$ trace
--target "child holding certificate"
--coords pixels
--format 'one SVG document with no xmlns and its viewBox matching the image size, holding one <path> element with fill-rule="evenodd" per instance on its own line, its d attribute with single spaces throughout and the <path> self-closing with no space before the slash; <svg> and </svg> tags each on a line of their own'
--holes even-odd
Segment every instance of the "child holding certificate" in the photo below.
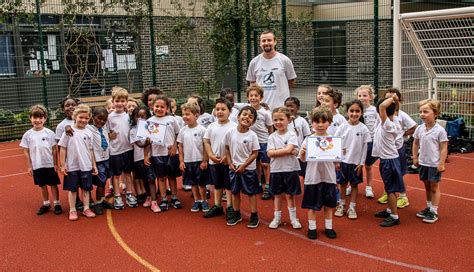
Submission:
<svg viewBox="0 0 474 272">
<path fill-rule="evenodd" d="M 302 204 L 302 208 L 308 209 L 308 239 L 317 239 L 316 211 L 324 209 L 325 225 L 325 235 L 332 239 L 336 238 L 336 233 L 333 229 L 332 222 L 332 213 L 337 204 L 336 189 L 336 168 L 339 168 L 339 164 L 332 161 L 308 161 L 306 174 L 304 182 L 304 192 Z M 302 162 L 306 161 L 308 146 L 308 139 L 312 136 L 329 136 L 327 130 L 332 120 L 332 114 L 330 110 L 324 107 L 318 107 L 311 113 L 310 117 L 312 128 L 315 133 L 306 138 L 302 145 L 299 155 Z"/>
</svg>

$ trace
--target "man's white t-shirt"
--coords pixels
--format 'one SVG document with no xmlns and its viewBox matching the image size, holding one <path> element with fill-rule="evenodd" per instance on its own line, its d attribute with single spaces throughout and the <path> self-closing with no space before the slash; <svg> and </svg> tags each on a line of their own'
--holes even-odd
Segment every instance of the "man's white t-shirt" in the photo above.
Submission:
<svg viewBox="0 0 474 272">
<path fill-rule="evenodd" d="M 250 128 L 247 132 L 243 133 L 239 132 L 236 127 L 227 131 L 224 140 L 225 145 L 229 147 L 232 163 L 237 166 L 245 163 L 250 156 L 253 151 L 258 151 L 260 148 L 257 136 Z M 247 166 L 246 170 L 256 170 L 256 160 L 254 160 Z"/>
<path fill-rule="evenodd" d="M 33 129 L 29 129 L 23 136 L 20 143 L 20 147 L 29 149 L 29 153 L 33 170 L 44 168 L 50 168 L 54 167 L 53 149 L 56 144 L 55 136 L 54 132 L 47 128 L 43 128 L 42 130 L 38 131 Z"/>
<path fill-rule="evenodd" d="M 198 123 L 196 127 L 191 128 L 187 125 L 181 129 L 179 133 L 177 138 L 177 142 L 182 144 L 183 148 L 184 158 L 184 163 L 203 161 L 204 154 L 203 139 L 206 129 L 206 128 Z"/>
<path fill-rule="evenodd" d="M 272 59 L 266 59 L 263 55 L 263 53 L 255 57 L 250 63 L 247 72 L 246 80 L 251 82 L 255 81 L 259 86 L 263 88 L 264 92 L 263 102 L 267 104 L 271 110 L 284 104 L 285 99 L 290 96 L 290 91 L 288 81 L 296 78 L 297 77 L 291 60 L 286 56 L 278 52 Z"/>
<path fill-rule="evenodd" d="M 204 135 L 204 139 L 208 139 L 210 143 L 211 148 L 213 152 L 217 157 L 222 158 L 225 154 L 225 147 L 224 138 L 228 130 L 234 128 L 238 125 L 231 121 L 224 124 L 221 124 L 217 121 L 211 124 L 210 124 L 206 131 Z M 209 164 L 215 164 L 210 158 L 209 160 Z"/>
</svg>

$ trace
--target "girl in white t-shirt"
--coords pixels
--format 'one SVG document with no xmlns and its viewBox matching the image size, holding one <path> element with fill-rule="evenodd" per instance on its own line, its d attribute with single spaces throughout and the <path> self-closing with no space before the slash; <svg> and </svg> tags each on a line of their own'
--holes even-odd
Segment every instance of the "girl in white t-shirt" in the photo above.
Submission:
<svg viewBox="0 0 474 272">
<path fill-rule="evenodd" d="M 81 188 L 83 193 L 84 208 L 83 215 L 89 218 L 96 217 L 95 213 L 89 208 L 90 191 L 92 190 L 92 175 L 97 175 L 97 171 L 94 153 L 93 152 L 92 140 L 93 136 L 91 131 L 86 127 L 91 117 L 90 108 L 86 105 L 80 105 L 74 110 L 73 117 L 75 122 L 72 128 L 74 131 L 74 136 L 70 136 L 64 133 L 58 144 L 61 148 L 60 157 L 60 163 L 61 171 L 64 175 L 64 190 L 68 191 L 68 197 L 70 209 L 69 216 L 69 220 L 74 221 L 79 219 L 76 211 L 75 204 L 78 188 Z"/>
<path fill-rule="evenodd" d="M 302 227 L 296 215 L 296 206 L 294 196 L 301 194 L 299 175 L 300 166 L 297 157 L 299 147 L 298 138 L 294 130 L 288 129 L 288 125 L 292 119 L 290 111 L 285 107 L 278 107 L 272 112 L 273 121 L 276 131 L 269 136 L 267 148 L 267 155 L 271 158 L 270 165 L 270 191 L 274 198 L 274 217 L 268 228 L 275 229 L 281 224 L 281 210 L 283 195 L 284 193 L 286 198 L 291 224 L 294 229 L 299 229 Z"/>
<path fill-rule="evenodd" d="M 338 182 L 339 192 L 345 192 L 348 182 L 352 188 L 351 192 L 349 209 L 347 211 L 348 219 L 357 219 L 357 214 L 355 209 L 356 205 L 356 200 L 358 192 L 358 184 L 363 183 L 362 173 L 362 169 L 365 162 L 367 151 L 367 143 L 371 141 L 369 131 L 365 125 L 360 120 L 363 113 L 363 104 L 358 100 L 354 100 L 346 103 L 346 110 L 349 120 L 341 124 L 336 131 L 335 136 L 342 137 L 343 149 L 343 158 L 340 166 L 340 170 L 337 182 Z M 340 217 L 344 215 L 345 211 L 345 197 L 341 195 L 334 215 Z"/>
<path fill-rule="evenodd" d="M 334 90 L 331 85 L 326 84 L 318 85 L 316 97 L 316 102 L 315 107 L 319 107 L 324 102 L 324 98 L 329 92 L 333 92 Z"/>
<path fill-rule="evenodd" d="M 50 186 L 54 201 L 54 212 L 58 215 L 62 213 L 62 208 L 59 199 L 58 185 L 60 182 L 57 172 L 56 153 L 56 144 L 54 132 L 44 127 L 47 117 L 47 111 L 45 107 L 41 105 L 35 105 L 30 108 L 30 113 L 29 117 L 33 128 L 29 129 L 23 136 L 19 146 L 23 148 L 28 167 L 28 174 L 33 177 L 35 185 L 41 188 L 43 200 L 43 204 L 37 212 L 37 215 L 41 215 L 47 212 L 51 209 L 48 190 L 47 186 Z"/>
</svg>

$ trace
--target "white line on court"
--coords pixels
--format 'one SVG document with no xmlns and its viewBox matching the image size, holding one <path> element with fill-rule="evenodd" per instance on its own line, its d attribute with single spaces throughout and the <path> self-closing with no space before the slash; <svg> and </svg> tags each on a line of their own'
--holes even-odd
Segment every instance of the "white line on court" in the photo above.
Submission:
<svg viewBox="0 0 474 272">
<path fill-rule="evenodd" d="M 0 176 L 0 180 L 2 178 L 6 178 L 14 176 L 25 175 L 23 174 L 28 174 L 28 172 L 22 172 L 18 173 L 12 174 Z"/>
<path fill-rule="evenodd" d="M 0 157 L 0 159 L 5 159 L 17 157 L 24 156 L 24 154 L 18 154 L 16 155 L 7 156 L 3 157 Z"/>
<path fill-rule="evenodd" d="M 351 254 L 362 257 L 391 264 L 402 267 L 406 267 L 406 268 L 419 270 L 426 271 L 439 271 L 439 270 L 427 267 L 419 266 L 420 265 L 406 263 L 373 255 L 359 251 L 328 243 L 323 241 L 317 240 L 309 240 L 305 235 L 283 228 L 278 228 L 277 230 L 293 236 L 304 240 L 312 243 L 318 245 L 326 247 L 346 253 Z M 261 220 L 259 221 L 268 226 L 269 222 Z M 242 213 L 248 217 L 250 214 L 241 210 Z"/>
<path fill-rule="evenodd" d="M 449 155 L 448 158 L 452 157 L 455 158 L 463 159 L 470 160 L 474 160 L 474 158 L 466 157 L 459 156 L 453 155 Z"/>
</svg>

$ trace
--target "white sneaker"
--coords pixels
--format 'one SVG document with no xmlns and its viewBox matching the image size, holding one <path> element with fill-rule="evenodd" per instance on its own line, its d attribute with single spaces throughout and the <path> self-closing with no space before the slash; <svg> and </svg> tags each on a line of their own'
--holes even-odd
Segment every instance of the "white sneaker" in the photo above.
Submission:
<svg viewBox="0 0 474 272">
<path fill-rule="evenodd" d="M 273 229 L 277 229 L 281 223 L 281 221 L 275 218 L 274 218 L 270 224 L 269 223 L 269 228 Z"/>
<path fill-rule="evenodd" d="M 291 226 L 292 224 L 293 229 L 301 229 L 302 227 L 301 223 L 300 223 L 299 219 L 294 219 L 296 220 L 291 221 Z"/>
<path fill-rule="evenodd" d="M 367 186 L 366 186 L 365 190 L 366 194 L 366 198 L 372 199 L 373 197 L 374 199 L 374 194 L 372 188 L 373 187 Z"/>
<path fill-rule="evenodd" d="M 357 219 L 357 214 L 355 210 L 355 208 L 348 207 L 350 208 L 347 210 L 347 214 L 349 219 Z"/>
<path fill-rule="evenodd" d="M 337 217 L 342 217 L 344 214 L 344 205 L 338 204 L 338 205 L 334 214 Z"/>
<path fill-rule="evenodd" d="M 346 193 L 345 191 L 346 196 L 352 195 L 351 194 L 351 187 L 349 184 L 346 188 Z"/>
</svg>

